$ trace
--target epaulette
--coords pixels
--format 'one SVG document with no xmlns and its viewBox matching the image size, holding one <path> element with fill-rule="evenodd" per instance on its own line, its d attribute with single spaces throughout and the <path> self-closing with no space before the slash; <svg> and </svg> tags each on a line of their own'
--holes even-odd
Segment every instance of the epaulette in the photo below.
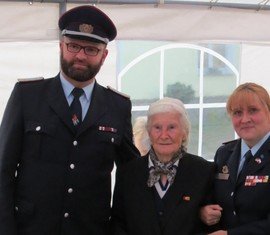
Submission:
<svg viewBox="0 0 270 235">
<path fill-rule="evenodd" d="M 131 97 L 126 94 L 119 91 L 115 89 L 110 86 L 107 86 L 107 90 L 108 89 L 126 98 L 131 99 L 129 98 Z"/>
<path fill-rule="evenodd" d="M 18 82 L 31 82 L 44 80 L 44 77 L 35 77 L 33 78 L 20 78 L 19 77 Z"/>
<path fill-rule="evenodd" d="M 232 140 L 225 142 L 221 143 L 224 145 L 238 141 L 238 139 L 234 139 L 236 140 Z"/>
</svg>

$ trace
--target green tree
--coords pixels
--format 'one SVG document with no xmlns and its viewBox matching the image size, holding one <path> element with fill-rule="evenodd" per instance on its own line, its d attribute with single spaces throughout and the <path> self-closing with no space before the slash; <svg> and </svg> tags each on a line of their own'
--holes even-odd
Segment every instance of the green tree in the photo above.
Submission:
<svg viewBox="0 0 270 235">
<path fill-rule="evenodd" d="M 179 99 L 184 103 L 188 103 L 195 98 L 195 92 L 192 88 L 191 85 L 186 85 L 182 83 L 178 82 L 176 82 L 176 83 L 168 85 L 167 88 L 165 96 L 174 98 Z"/>
</svg>

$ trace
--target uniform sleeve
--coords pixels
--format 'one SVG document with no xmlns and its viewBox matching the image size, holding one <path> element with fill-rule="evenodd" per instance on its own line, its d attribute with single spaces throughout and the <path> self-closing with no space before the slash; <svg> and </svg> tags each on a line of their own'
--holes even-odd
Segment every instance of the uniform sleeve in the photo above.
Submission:
<svg viewBox="0 0 270 235">
<path fill-rule="evenodd" d="M 123 195 L 124 189 L 124 182 L 125 176 L 123 172 L 123 170 L 126 168 L 124 167 L 116 173 L 116 182 L 113 199 L 112 215 L 111 220 L 112 234 L 115 235 L 127 235 L 126 222 L 126 218 L 124 206 L 124 199 Z"/>
<path fill-rule="evenodd" d="M 138 150 L 135 146 L 133 142 L 133 137 L 131 119 L 131 103 L 129 99 L 126 111 L 126 116 L 124 126 L 125 124 L 124 133 L 124 134 L 122 142 L 118 150 L 118 155 L 116 161 L 116 163 L 117 167 L 118 167 L 135 158 L 140 157 L 140 154 Z"/>
<path fill-rule="evenodd" d="M 23 129 L 22 113 L 21 100 L 19 89 L 19 84 L 16 85 L 10 97 L 5 110 L 0 129 L 0 196 L 0 234 L 11 235 L 17 234 L 16 229 L 14 214 L 14 204 L 15 182 L 16 181 L 15 174 L 21 153 Z"/>
<path fill-rule="evenodd" d="M 206 189 L 206 193 L 202 202 L 201 207 L 206 205 L 215 204 L 214 195 L 214 182 L 216 171 L 216 167 L 215 163 L 209 162 L 208 167 L 207 184 Z M 194 234 L 199 235 L 206 235 L 210 233 L 220 229 L 219 225 L 218 224 L 216 225 L 209 226 L 205 224 L 200 220 L 197 231 L 195 231 L 196 233 Z"/>
<path fill-rule="evenodd" d="M 241 226 L 237 227 L 233 229 L 230 229 L 226 232 L 228 232 L 228 235 L 248 235 L 246 234 L 253 235 L 268 235 L 270 230 L 270 212 L 268 215 L 268 218 L 265 220 L 258 221 Z"/>
</svg>

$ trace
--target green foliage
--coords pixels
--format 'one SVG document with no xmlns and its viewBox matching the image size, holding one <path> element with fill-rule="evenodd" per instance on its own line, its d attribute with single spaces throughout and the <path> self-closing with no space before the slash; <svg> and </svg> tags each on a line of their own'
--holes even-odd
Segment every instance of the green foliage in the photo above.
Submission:
<svg viewBox="0 0 270 235">
<path fill-rule="evenodd" d="M 167 88 L 166 94 L 165 96 L 174 98 L 179 99 L 184 103 L 188 103 L 195 98 L 195 92 L 192 88 L 191 85 L 186 85 L 179 82 L 176 82 L 176 83 L 168 85 Z"/>
</svg>

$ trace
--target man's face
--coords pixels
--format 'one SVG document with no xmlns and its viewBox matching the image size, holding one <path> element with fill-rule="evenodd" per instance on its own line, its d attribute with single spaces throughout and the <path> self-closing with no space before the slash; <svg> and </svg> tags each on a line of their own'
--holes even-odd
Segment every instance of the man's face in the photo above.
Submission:
<svg viewBox="0 0 270 235">
<path fill-rule="evenodd" d="M 61 61 L 61 67 L 63 72 L 67 77 L 71 79 L 79 82 L 83 82 L 88 81 L 94 78 L 99 71 L 108 53 L 107 49 L 105 44 L 86 41 L 64 37 L 60 44 L 61 54 L 60 63 Z"/>
</svg>

